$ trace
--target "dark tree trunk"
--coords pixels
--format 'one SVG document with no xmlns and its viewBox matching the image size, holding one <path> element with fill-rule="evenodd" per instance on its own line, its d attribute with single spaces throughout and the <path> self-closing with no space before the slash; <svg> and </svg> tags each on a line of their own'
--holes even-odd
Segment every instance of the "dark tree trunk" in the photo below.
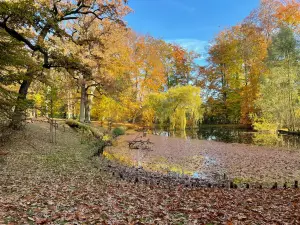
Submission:
<svg viewBox="0 0 300 225">
<path fill-rule="evenodd" d="M 32 81 L 31 79 L 26 79 L 25 81 L 24 79 L 19 89 L 17 100 L 15 106 L 14 112 L 12 116 L 11 127 L 14 129 L 20 129 L 22 124 L 22 122 L 25 118 L 26 105 L 26 101 L 28 90 Z"/>
<path fill-rule="evenodd" d="M 91 103 L 89 100 L 88 93 L 86 89 L 85 94 L 86 94 L 85 97 L 85 121 L 86 123 L 90 123 L 90 111 L 91 107 L 90 103 Z"/>
</svg>

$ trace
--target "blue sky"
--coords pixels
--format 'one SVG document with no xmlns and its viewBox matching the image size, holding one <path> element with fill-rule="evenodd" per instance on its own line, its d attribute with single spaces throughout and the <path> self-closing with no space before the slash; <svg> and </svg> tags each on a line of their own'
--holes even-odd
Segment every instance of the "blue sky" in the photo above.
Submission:
<svg viewBox="0 0 300 225">
<path fill-rule="evenodd" d="M 135 11 L 125 18 L 129 27 L 133 28 L 138 34 L 149 34 L 157 38 L 161 38 L 169 42 L 175 42 L 190 50 L 193 50 L 199 53 L 203 56 L 199 63 L 204 65 L 205 61 L 205 53 L 208 45 L 218 32 L 225 28 L 236 24 L 240 22 L 255 8 L 259 5 L 259 0 L 129 0 L 129 6 Z"/>
</svg>

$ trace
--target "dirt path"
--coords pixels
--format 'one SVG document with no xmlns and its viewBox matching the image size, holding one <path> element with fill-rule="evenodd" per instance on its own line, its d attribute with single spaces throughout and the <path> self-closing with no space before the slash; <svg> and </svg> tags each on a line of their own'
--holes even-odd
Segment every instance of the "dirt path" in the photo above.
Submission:
<svg viewBox="0 0 300 225">
<path fill-rule="evenodd" d="M 300 224 L 300 191 L 292 189 L 284 190 L 227 189 L 207 188 L 192 190 L 179 186 L 169 190 L 156 185 L 135 184 L 116 179 L 105 171 L 101 160 L 96 158 L 90 159 L 92 153 L 91 146 L 83 142 L 81 135 L 70 129 L 63 133 L 61 128 L 58 132 L 58 145 L 49 144 L 48 137 L 47 124 L 37 123 L 28 125 L 25 134 L 16 133 L 12 141 L 4 146 L 0 151 L 8 151 L 9 154 L 1 158 L 0 167 L 0 224 Z"/>
</svg>

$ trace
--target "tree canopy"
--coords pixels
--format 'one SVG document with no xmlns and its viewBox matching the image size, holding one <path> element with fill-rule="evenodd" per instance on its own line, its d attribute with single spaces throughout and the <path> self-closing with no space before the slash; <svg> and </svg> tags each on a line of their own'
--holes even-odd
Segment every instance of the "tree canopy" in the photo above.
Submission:
<svg viewBox="0 0 300 225">
<path fill-rule="evenodd" d="M 78 0 L 74 1 L 62 0 L 49 1 L 41 0 L 28 0 L 10 1 L 0 1 L 0 85 L 1 117 L 17 129 L 27 115 L 36 116 L 40 115 L 76 118 L 83 122 L 89 123 L 91 119 L 123 121 L 150 125 L 155 122 L 167 123 L 173 128 L 185 128 L 186 124 L 193 127 L 199 121 L 206 123 L 240 123 L 252 126 L 261 122 L 278 123 L 276 128 L 299 129 L 299 1 L 293 1 L 262 0 L 260 6 L 241 22 L 220 32 L 211 43 L 208 50 L 207 66 L 200 66 L 195 62 L 200 55 L 175 43 L 168 43 L 164 40 L 147 35 L 141 35 L 126 26 L 124 16 L 131 12 L 126 0 Z"/>
</svg>

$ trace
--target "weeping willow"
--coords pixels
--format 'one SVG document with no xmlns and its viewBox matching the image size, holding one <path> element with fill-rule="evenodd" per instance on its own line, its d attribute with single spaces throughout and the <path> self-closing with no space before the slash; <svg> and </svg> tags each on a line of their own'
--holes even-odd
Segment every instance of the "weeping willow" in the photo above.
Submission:
<svg viewBox="0 0 300 225">
<path fill-rule="evenodd" d="M 200 88 L 196 87 L 188 85 L 189 86 L 179 86 L 171 88 L 166 92 L 153 94 L 149 95 L 146 105 L 147 111 L 153 115 L 152 121 L 154 122 L 158 121 L 161 123 L 170 122 L 170 129 L 173 130 L 178 129 L 185 130 L 188 121 L 193 127 L 197 125 L 198 121 L 202 119 L 203 115 L 201 108 L 202 101 L 200 95 Z M 149 121 L 149 114 L 148 119 Z"/>
</svg>

